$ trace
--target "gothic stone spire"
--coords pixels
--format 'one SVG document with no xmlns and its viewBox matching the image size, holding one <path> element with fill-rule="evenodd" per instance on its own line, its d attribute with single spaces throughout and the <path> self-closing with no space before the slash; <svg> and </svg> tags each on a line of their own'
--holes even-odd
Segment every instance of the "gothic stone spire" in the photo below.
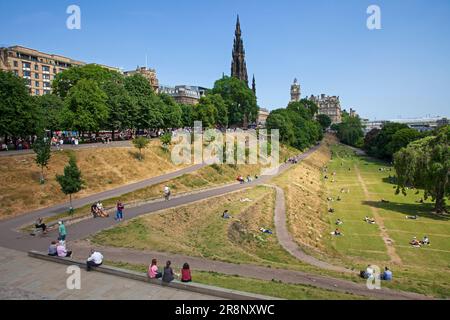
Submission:
<svg viewBox="0 0 450 320">
<path fill-rule="evenodd" d="M 245 59 L 245 51 L 243 41 L 241 37 L 242 34 L 240 24 L 239 15 L 237 18 L 236 26 L 234 43 L 232 56 L 233 56 L 231 71 L 231 76 L 239 79 L 243 81 L 248 85 L 248 77 L 246 64 Z"/>
</svg>

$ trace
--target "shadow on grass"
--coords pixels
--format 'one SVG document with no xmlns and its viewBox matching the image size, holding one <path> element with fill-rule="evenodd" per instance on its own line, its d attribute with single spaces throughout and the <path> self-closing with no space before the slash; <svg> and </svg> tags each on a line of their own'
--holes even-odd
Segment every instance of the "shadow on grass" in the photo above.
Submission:
<svg viewBox="0 0 450 320">
<path fill-rule="evenodd" d="M 450 221 L 450 215 L 446 214 L 439 214 L 433 213 L 434 205 L 429 203 L 423 204 L 409 204 L 394 202 L 388 202 L 368 201 L 364 201 L 363 204 L 376 208 L 390 211 L 402 214 L 403 215 L 417 215 L 423 218 L 428 218 L 441 221 Z"/>
<path fill-rule="evenodd" d="M 145 158 L 144 153 L 142 153 L 142 158 L 141 160 L 141 156 L 139 152 L 140 151 L 128 151 L 129 155 L 130 155 L 135 159 L 139 161 L 143 161 Z"/>
</svg>

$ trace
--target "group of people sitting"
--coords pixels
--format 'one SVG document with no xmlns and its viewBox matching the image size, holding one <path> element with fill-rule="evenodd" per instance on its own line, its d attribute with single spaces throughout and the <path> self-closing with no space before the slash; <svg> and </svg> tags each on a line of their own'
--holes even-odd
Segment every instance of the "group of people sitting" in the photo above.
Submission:
<svg viewBox="0 0 450 320">
<path fill-rule="evenodd" d="M 375 272 L 374 268 L 370 265 L 368 265 L 366 269 L 360 272 L 360 277 L 364 279 L 371 279 L 375 277 Z M 380 274 L 379 280 L 389 281 L 392 281 L 393 277 L 393 274 L 391 270 L 387 267 L 385 267 L 384 273 Z"/>
<path fill-rule="evenodd" d="M 173 281 L 177 276 L 180 280 L 180 281 L 185 283 L 192 282 L 192 278 L 189 264 L 185 263 L 182 268 L 180 274 L 175 274 L 171 266 L 171 261 L 167 261 L 162 273 L 159 270 L 157 264 L 157 260 L 153 259 L 150 266 L 149 266 L 147 274 L 150 279 L 162 279 L 163 282 L 169 283 Z"/>
<path fill-rule="evenodd" d="M 62 240 L 59 241 L 52 241 L 48 249 L 48 255 L 51 256 L 55 256 L 64 258 L 68 258 L 72 257 L 72 251 L 66 249 L 66 242 Z"/>
<path fill-rule="evenodd" d="M 66 242 L 61 240 L 62 241 L 52 241 L 48 249 L 48 255 L 51 256 L 63 258 L 73 258 L 73 251 L 67 249 Z M 86 271 L 90 271 L 92 267 L 98 267 L 102 265 L 103 261 L 103 255 L 99 252 L 95 250 L 91 250 L 90 255 L 86 261 Z"/>
<path fill-rule="evenodd" d="M 241 175 L 240 175 L 235 179 L 242 184 L 246 183 L 250 183 L 254 180 L 253 179 L 249 174 L 246 179 Z M 259 179 L 259 176 L 257 175 L 256 174 L 254 178 L 255 180 Z"/>
<path fill-rule="evenodd" d="M 105 210 L 102 203 L 99 200 L 98 202 L 92 205 L 91 208 L 91 212 L 94 218 L 101 217 L 99 218 L 104 218 L 109 217 L 109 215 Z"/>
<path fill-rule="evenodd" d="M 427 236 L 423 236 L 425 237 L 420 241 L 415 237 L 411 240 L 410 245 L 412 245 L 414 247 L 418 247 L 420 248 L 422 246 L 430 245 L 430 241 L 428 237 Z"/>
<path fill-rule="evenodd" d="M 292 157 L 288 159 L 287 162 L 293 164 L 297 164 L 299 161 L 298 157 Z"/>
</svg>

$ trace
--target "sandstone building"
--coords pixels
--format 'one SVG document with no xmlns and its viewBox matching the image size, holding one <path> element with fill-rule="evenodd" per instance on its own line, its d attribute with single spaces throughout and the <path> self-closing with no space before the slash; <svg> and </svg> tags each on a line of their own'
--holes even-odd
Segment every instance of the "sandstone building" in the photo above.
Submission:
<svg viewBox="0 0 450 320">
<path fill-rule="evenodd" d="M 25 79 L 31 95 L 38 96 L 51 93 L 52 89 L 51 85 L 57 74 L 71 67 L 87 65 L 86 63 L 62 56 L 54 54 L 45 53 L 32 49 L 20 46 L 13 46 L 11 47 L 4 47 L 0 48 L 0 70 L 12 72 L 18 76 Z M 119 72 L 119 69 L 101 65 L 102 67 Z"/>
<path fill-rule="evenodd" d="M 316 96 L 312 95 L 308 100 L 315 102 L 319 108 L 319 114 L 324 114 L 330 117 L 333 124 L 342 122 L 342 117 L 341 115 L 342 111 L 340 101 L 340 96 L 327 96 L 324 94 L 319 95 L 321 96 Z"/>
</svg>

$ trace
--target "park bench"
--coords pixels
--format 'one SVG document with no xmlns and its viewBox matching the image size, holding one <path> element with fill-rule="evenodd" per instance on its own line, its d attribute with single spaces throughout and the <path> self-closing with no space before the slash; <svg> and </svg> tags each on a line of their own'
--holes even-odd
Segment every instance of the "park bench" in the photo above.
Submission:
<svg viewBox="0 0 450 320">
<path fill-rule="evenodd" d="M 165 286 L 170 288 L 203 294 L 231 300 L 278 300 L 278 299 L 266 296 L 250 293 L 242 292 L 234 290 L 215 287 L 197 283 L 185 283 L 175 280 L 170 283 L 165 283 L 158 279 L 150 279 L 146 274 L 122 269 L 105 265 L 98 267 L 92 267 L 92 271 L 94 271 L 119 277 L 149 283 L 153 285 Z M 28 256 L 34 258 L 66 265 L 71 266 L 78 266 L 81 268 L 85 268 L 87 262 L 68 258 L 63 258 L 50 256 L 46 253 L 34 251 L 28 252 Z"/>
</svg>

